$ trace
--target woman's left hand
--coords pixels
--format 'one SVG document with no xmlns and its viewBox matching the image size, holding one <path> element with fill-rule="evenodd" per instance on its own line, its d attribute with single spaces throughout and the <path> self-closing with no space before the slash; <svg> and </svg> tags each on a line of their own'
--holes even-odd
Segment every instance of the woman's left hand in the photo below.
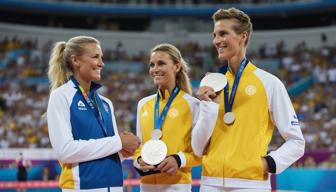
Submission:
<svg viewBox="0 0 336 192">
<path fill-rule="evenodd" d="M 157 167 L 156 169 L 162 171 L 160 172 L 165 173 L 169 175 L 173 175 L 177 174 L 178 169 L 178 165 L 174 157 L 170 156 L 169 156 L 161 162 Z"/>
</svg>

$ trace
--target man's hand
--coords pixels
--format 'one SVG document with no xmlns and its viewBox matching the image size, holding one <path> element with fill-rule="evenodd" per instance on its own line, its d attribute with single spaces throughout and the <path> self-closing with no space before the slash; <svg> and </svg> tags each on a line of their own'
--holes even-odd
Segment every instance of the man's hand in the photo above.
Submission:
<svg viewBox="0 0 336 192">
<path fill-rule="evenodd" d="M 214 92 L 213 88 L 206 86 L 201 86 L 198 90 L 196 94 L 198 98 L 198 99 L 207 101 L 211 101 L 213 100 L 211 99 L 216 97 L 216 93 Z"/>
</svg>

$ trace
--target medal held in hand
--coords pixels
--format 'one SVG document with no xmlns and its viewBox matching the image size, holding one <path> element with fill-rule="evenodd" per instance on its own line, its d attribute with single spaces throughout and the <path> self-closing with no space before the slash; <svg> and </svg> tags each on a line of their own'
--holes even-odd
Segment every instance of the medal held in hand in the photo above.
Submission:
<svg viewBox="0 0 336 192">
<path fill-rule="evenodd" d="M 141 152 L 141 157 L 145 163 L 149 164 L 150 165 L 156 165 L 163 161 L 165 158 L 167 154 L 167 148 L 166 144 L 162 141 L 158 139 L 149 139 L 143 146 Z"/>
<path fill-rule="evenodd" d="M 214 91 L 217 92 L 221 90 L 225 87 L 227 83 L 227 79 L 225 75 L 220 73 L 209 73 L 201 80 L 200 85 L 201 86 L 207 86 L 213 88 Z"/>
<path fill-rule="evenodd" d="M 159 95 L 157 95 L 155 104 L 154 113 L 154 128 L 151 134 L 151 139 L 146 142 L 143 146 L 141 152 L 141 157 L 145 163 L 149 164 L 150 165 L 156 165 L 160 163 L 166 158 L 167 152 L 167 147 L 165 143 L 161 140 L 159 139 L 162 137 L 162 133 L 161 128 L 168 111 L 168 110 L 174 99 L 177 95 L 180 89 L 176 86 L 172 92 L 172 93 L 167 103 L 163 109 L 161 115 L 159 115 Z"/>
</svg>

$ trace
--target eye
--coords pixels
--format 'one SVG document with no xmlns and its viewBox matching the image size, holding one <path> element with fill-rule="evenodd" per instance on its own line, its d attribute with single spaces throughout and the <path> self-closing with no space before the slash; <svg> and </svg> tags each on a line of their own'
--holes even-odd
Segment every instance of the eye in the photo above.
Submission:
<svg viewBox="0 0 336 192">
<path fill-rule="evenodd" d="M 151 68 L 152 68 L 156 65 L 154 63 L 150 63 L 149 66 Z"/>
<path fill-rule="evenodd" d="M 160 60 L 158 63 L 158 65 L 165 65 L 167 63 L 165 62 Z"/>
<path fill-rule="evenodd" d="M 220 31 L 219 34 L 220 37 L 222 37 L 226 35 L 228 33 L 224 31 Z"/>
</svg>

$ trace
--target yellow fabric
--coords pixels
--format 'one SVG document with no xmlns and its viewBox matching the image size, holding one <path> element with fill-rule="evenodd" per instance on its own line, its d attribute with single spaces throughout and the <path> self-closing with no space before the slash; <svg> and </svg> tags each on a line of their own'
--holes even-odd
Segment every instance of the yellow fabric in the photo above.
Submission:
<svg viewBox="0 0 336 192">
<path fill-rule="evenodd" d="M 168 151 L 167 156 L 178 153 L 178 152 L 182 151 L 186 158 L 186 167 L 179 168 L 177 175 L 171 176 L 162 173 L 141 177 L 141 183 L 150 184 L 186 184 L 191 183 L 191 166 L 200 165 L 201 159 L 195 156 L 192 151 L 191 144 L 192 118 L 193 115 L 189 105 L 185 98 L 183 98 L 184 93 L 181 89 L 180 91 L 172 103 L 165 119 L 161 130 L 163 134 L 161 140 L 166 143 Z M 150 139 L 151 134 L 154 128 L 154 116 L 155 96 L 141 106 L 138 116 L 140 119 L 140 125 L 142 137 L 142 142 L 143 144 Z M 167 90 L 164 97 L 160 94 L 159 109 L 160 115 L 170 96 Z M 134 160 L 136 160 L 140 155 L 141 151 L 141 147 L 135 151 Z"/>
<path fill-rule="evenodd" d="M 262 83 L 252 72 L 257 68 L 250 63 L 246 67 L 240 80 L 233 105 L 232 110 L 236 118 L 234 124 L 226 125 L 223 120 L 225 111 L 224 104 L 224 99 L 221 99 L 217 121 L 210 141 L 202 160 L 203 170 L 202 175 L 205 176 L 225 178 L 236 178 L 256 180 L 266 180 L 268 175 L 264 175 L 262 157 L 266 155 L 268 145 L 273 134 L 274 126 L 271 121 L 268 110 L 267 96 L 266 91 Z M 229 91 L 230 96 L 235 76 L 229 71 L 226 74 L 230 86 Z M 221 98 L 225 98 L 224 97 L 222 91 Z"/>
<path fill-rule="evenodd" d="M 59 182 L 60 188 L 67 189 L 74 189 L 74 181 L 72 171 L 72 164 L 70 164 L 60 163 L 62 169 L 61 174 L 59 180 Z"/>
</svg>

